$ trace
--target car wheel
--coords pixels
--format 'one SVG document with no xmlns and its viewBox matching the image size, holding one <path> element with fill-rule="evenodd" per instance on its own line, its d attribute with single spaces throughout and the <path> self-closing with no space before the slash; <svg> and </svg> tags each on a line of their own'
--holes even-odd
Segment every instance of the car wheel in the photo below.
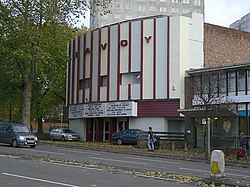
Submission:
<svg viewBox="0 0 250 187">
<path fill-rule="evenodd" d="M 18 143 L 17 140 L 13 139 L 15 140 L 13 140 L 11 145 L 13 146 L 11 147 L 18 147 Z"/>
<path fill-rule="evenodd" d="M 36 147 L 36 145 L 32 145 L 29 147 L 34 148 Z"/>
<path fill-rule="evenodd" d="M 123 144 L 123 140 L 120 138 L 118 138 L 116 142 L 117 142 L 118 145 L 122 145 Z"/>
<path fill-rule="evenodd" d="M 65 141 L 65 137 L 63 135 L 61 139 L 63 141 Z"/>
<path fill-rule="evenodd" d="M 51 141 L 54 141 L 54 137 L 52 136 L 50 137 Z"/>
</svg>

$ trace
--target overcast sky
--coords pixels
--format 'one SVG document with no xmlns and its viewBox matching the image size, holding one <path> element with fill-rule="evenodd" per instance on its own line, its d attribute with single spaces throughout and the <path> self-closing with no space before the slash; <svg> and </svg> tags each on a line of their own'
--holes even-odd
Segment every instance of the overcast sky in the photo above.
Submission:
<svg viewBox="0 0 250 187">
<path fill-rule="evenodd" d="M 230 24 L 236 21 L 245 15 L 249 13 L 250 13 L 250 0 L 204 0 L 205 2 L 205 22 L 226 27 L 229 27 Z M 89 16 L 86 16 L 86 19 L 84 20 L 84 24 L 89 27 Z"/>
<path fill-rule="evenodd" d="M 205 0 L 205 22 L 213 24 L 227 27 L 232 23 L 236 21 L 245 15 L 249 13 L 250 13 L 250 0 Z"/>
</svg>

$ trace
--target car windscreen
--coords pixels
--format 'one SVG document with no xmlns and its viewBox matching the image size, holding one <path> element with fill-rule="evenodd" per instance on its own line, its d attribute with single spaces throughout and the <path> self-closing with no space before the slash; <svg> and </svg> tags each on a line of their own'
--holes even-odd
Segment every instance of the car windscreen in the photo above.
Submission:
<svg viewBox="0 0 250 187">
<path fill-rule="evenodd" d="M 64 129 L 63 132 L 66 133 L 75 133 L 70 129 Z"/>
<path fill-rule="evenodd" d="M 15 132 L 24 133 L 28 133 L 29 131 L 28 127 L 26 126 L 16 125 L 18 126 L 13 126 L 13 131 Z"/>
</svg>

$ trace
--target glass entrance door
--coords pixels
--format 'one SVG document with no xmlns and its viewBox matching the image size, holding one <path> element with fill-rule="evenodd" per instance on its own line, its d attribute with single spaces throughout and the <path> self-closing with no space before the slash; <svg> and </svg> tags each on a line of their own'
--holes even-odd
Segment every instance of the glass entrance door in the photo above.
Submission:
<svg viewBox="0 0 250 187">
<path fill-rule="evenodd" d="M 96 140 L 96 119 L 93 119 L 93 128 L 92 141 L 95 142 Z"/>
<path fill-rule="evenodd" d="M 103 141 L 109 141 L 110 125 L 108 120 L 104 120 L 103 129 Z"/>
<path fill-rule="evenodd" d="M 129 128 L 128 125 L 127 118 L 120 118 L 122 119 L 117 119 L 117 130 L 118 132 Z"/>
</svg>

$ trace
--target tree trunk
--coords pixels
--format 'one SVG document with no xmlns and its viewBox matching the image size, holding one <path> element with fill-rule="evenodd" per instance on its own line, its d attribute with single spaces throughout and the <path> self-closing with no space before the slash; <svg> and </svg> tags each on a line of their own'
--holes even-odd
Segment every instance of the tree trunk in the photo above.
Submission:
<svg viewBox="0 0 250 187">
<path fill-rule="evenodd" d="M 28 75 L 24 75 L 23 80 L 23 94 L 22 111 L 22 123 L 26 125 L 30 128 L 30 119 L 31 107 L 32 91 L 32 81 L 30 80 Z"/>
<path fill-rule="evenodd" d="M 42 123 L 42 117 L 38 117 L 38 128 L 37 133 L 43 133 L 43 129 L 42 125 L 43 121 Z"/>
</svg>

